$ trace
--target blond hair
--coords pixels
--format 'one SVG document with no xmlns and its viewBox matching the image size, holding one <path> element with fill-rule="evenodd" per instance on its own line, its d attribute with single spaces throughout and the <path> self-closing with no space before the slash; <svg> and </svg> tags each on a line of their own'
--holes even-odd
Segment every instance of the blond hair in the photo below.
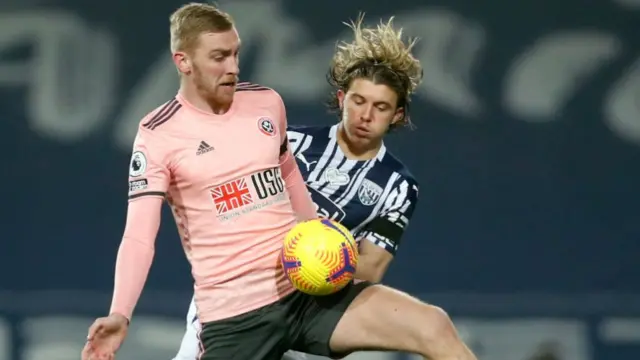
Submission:
<svg viewBox="0 0 640 360">
<path fill-rule="evenodd" d="M 222 32 L 227 31 L 233 28 L 234 24 L 232 17 L 227 13 L 210 4 L 198 3 L 195 2 L 184 5 L 175 11 L 170 17 L 170 40 L 172 52 L 191 50 L 197 43 L 200 34 L 207 32 Z"/>
<path fill-rule="evenodd" d="M 338 42 L 327 76 L 328 81 L 335 91 L 339 90 L 347 91 L 353 80 L 357 78 L 367 78 L 376 83 L 382 83 L 392 88 L 398 94 L 398 107 L 405 107 L 405 117 L 398 125 L 409 124 L 408 107 L 411 96 L 422 81 L 423 71 L 419 60 L 412 55 L 412 50 L 417 42 L 417 38 L 403 39 L 403 29 L 394 29 L 392 16 L 386 23 L 382 21 L 375 27 L 363 28 L 364 14 L 360 14 L 356 21 L 349 23 L 343 23 L 353 30 L 354 38 L 351 42 Z M 333 110 L 340 111 L 334 92 L 328 106 Z"/>
</svg>

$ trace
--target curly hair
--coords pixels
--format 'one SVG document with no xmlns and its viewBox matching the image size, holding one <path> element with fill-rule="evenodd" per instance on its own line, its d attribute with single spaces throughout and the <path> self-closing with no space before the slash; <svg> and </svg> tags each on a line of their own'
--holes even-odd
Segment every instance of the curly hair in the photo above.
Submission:
<svg viewBox="0 0 640 360">
<path fill-rule="evenodd" d="M 368 79 L 377 84 L 385 84 L 395 91 L 398 97 L 397 107 L 404 108 L 404 117 L 399 121 L 392 125 L 390 129 L 411 124 L 408 109 L 411 96 L 422 81 L 423 71 L 419 60 L 412 55 L 412 50 L 418 40 L 414 38 L 403 40 L 403 30 L 393 28 L 393 16 L 386 23 L 381 21 L 375 28 L 363 28 L 364 14 L 360 14 L 355 22 L 343 23 L 353 30 L 354 38 L 352 42 L 338 42 L 327 76 L 327 80 L 334 90 L 327 104 L 330 110 L 340 114 L 341 110 L 337 98 L 338 89 L 347 92 L 354 79 L 362 78 Z"/>
</svg>

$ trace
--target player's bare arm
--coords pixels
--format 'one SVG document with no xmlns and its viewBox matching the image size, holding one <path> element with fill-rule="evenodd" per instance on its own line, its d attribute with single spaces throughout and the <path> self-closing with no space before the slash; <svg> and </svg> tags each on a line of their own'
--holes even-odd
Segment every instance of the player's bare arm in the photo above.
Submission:
<svg viewBox="0 0 640 360">
<path fill-rule="evenodd" d="M 389 266 L 394 257 L 394 255 L 382 248 L 365 239 L 359 239 L 359 255 L 358 264 L 355 276 L 356 279 L 377 283 L 381 281 Z"/>
</svg>

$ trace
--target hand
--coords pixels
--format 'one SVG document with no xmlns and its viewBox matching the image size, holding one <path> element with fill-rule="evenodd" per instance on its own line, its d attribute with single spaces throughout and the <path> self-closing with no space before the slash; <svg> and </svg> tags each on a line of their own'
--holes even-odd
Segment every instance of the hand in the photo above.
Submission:
<svg viewBox="0 0 640 360">
<path fill-rule="evenodd" d="M 129 321 L 123 316 L 119 314 L 112 314 L 107 317 L 99 318 L 90 326 L 88 334 L 87 341 L 82 352 L 82 360 L 115 360 L 115 354 L 123 342 L 127 334 Z"/>
</svg>

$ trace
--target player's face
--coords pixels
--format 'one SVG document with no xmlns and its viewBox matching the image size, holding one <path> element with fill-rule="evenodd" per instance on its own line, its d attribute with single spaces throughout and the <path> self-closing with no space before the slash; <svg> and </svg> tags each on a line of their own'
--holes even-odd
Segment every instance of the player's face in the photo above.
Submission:
<svg viewBox="0 0 640 360">
<path fill-rule="evenodd" d="M 354 79 L 346 93 L 341 91 L 338 92 L 338 98 L 342 111 L 342 122 L 349 141 L 365 146 L 379 143 L 386 133 L 391 125 L 401 120 L 403 109 L 397 107 L 398 97 L 396 93 L 389 86 L 382 84 L 376 84 L 369 80 L 365 79 Z"/>
<path fill-rule="evenodd" d="M 224 104 L 232 101 L 238 79 L 239 71 L 239 56 L 240 40 L 237 32 L 235 28 L 228 31 L 217 33 L 208 32 L 200 34 L 197 46 L 186 57 L 186 64 L 189 71 L 186 73 L 191 75 L 194 83 L 198 90 L 207 97 L 213 99 L 217 102 Z"/>
</svg>

